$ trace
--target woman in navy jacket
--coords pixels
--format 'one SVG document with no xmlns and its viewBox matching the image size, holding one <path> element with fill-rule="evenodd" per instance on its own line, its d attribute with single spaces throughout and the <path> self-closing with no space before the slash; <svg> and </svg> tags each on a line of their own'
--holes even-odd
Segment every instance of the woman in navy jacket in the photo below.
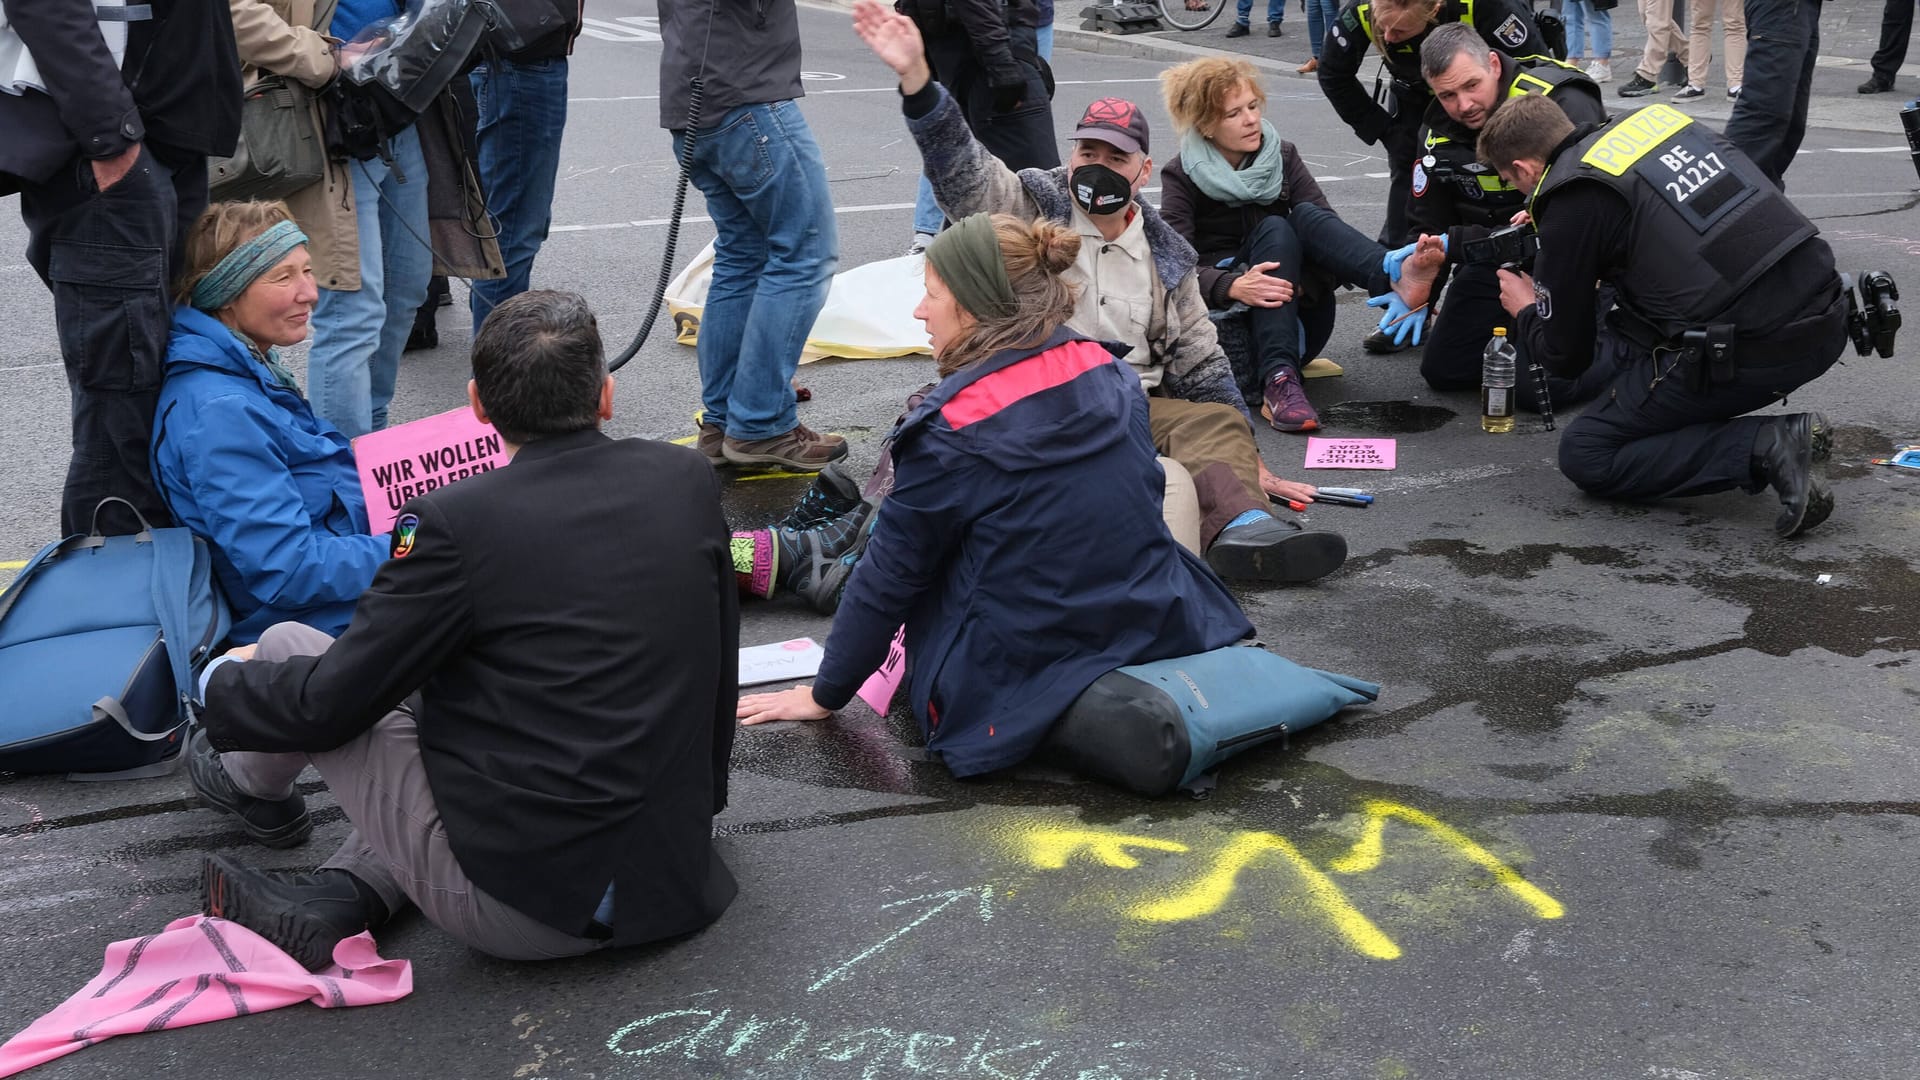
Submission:
<svg viewBox="0 0 1920 1080">
<path fill-rule="evenodd" d="M 345 629 L 357 600 L 389 553 L 389 538 L 368 535 L 369 521 L 350 444 L 332 425 L 316 416 L 277 357 L 277 348 L 304 340 L 317 292 L 303 235 L 280 202 L 216 203 L 188 236 L 187 272 L 181 283 L 153 433 L 152 458 L 156 480 L 178 522 L 209 542 L 217 578 L 233 613 L 232 641 L 250 643 L 274 622 L 298 621 L 334 635 Z"/>
<path fill-rule="evenodd" d="M 1059 715 L 1100 676 L 1118 667 L 1212 650 L 1249 637 L 1253 628 L 1212 571 L 1173 540 L 1162 519 L 1163 473 L 1155 457 L 1140 381 L 1105 347 L 1063 328 L 1073 309 L 1072 292 L 1059 275 L 1073 265 L 1080 238 L 1067 226 L 980 213 L 941 234 L 927 251 L 926 295 L 914 314 L 926 322 L 942 381 L 908 413 L 894 433 L 895 485 L 880 509 L 863 559 L 846 586 L 816 684 L 742 699 L 737 713 L 744 722 L 824 718 L 847 702 L 884 658 L 896 628 L 904 623 L 911 703 L 928 742 L 957 777 L 1011 766 L 1032 753 Z"/>
</svg>

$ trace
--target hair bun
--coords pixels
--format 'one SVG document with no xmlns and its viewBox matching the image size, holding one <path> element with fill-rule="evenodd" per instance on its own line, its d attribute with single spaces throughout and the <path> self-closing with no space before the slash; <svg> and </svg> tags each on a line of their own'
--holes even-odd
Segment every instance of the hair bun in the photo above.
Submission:
<svg viewBox="0 0 1920 1080">
<path fill-rule="evenodd" d="M 1050 274 L 1057 275 L 1064 273 L 1074 265 L 1081 246 L 1081 241 L 1076 231 L 1062 224 L 1042 220 L 1033 222 L 1031 231 L 1040 261 Z"/>
</svg>

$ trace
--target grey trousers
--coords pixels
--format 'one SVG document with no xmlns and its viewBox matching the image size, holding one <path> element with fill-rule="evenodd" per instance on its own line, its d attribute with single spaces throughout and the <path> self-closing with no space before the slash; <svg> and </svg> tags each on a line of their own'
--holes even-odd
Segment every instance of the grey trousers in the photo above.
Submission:
<svg viewBox="0 0 1920 1080">
<path fill-rule="evenodd" d="M 394 913 L 413 903 L 437 926 L 468 946 L 493 956 L 514 960 L 549 959 L 583 954 L 604 946 L 605 941 L 576 936 L 550 928 L 487 894 L 469 880 L 453 854 L 422 763 L 413 716 L 395 710 L 358 737 L 333 750 L 311 754 L 225 752 L 220 763 L 240 791 L 264 799 L 290 796 L 296 779 L 309 761 L 316 767 L 353 826 L 345 842 L 322 867 L 345 870 L 371 887 Z M 294 622 L 271 626 L 260 639 L 255 660 L 270 661 L 323 653 L 334 641 L 328 634 Z"/>
</svg>

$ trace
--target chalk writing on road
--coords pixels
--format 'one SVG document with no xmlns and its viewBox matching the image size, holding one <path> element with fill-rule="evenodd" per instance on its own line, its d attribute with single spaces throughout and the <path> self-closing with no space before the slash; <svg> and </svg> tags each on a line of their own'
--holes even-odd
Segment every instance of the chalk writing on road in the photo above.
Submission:
<svg viewBox="0 0 1920 1080">
<path fill-rule="evenodd" d="M 1039 1040 L 1008 1039 L 992 1033 L 944 1034 L 880 1026 L 831 1026 L 792 1015 L 766 1016 L 729 1007 L 672 1009 L 638 1019 L 620 1028 L 606 1042 L 607 1051 L 622 1057 L 663 1062 L 674 1058 L 727 1066 L 727 1076 L 875 1080 L 927 1075 L 993 1080 L 1201 1080 L 1191 1069 L 1145 1068 L 1116 1056 L 1103 1060 L 1088 1060 L 1086 1054 Z M 1209 1076 L 1246 1076 L 1245 1071 L 1234 1069 Z"/>
<path fill-rule="evenodd" d="M 1368 958 L 1389 960 L 1401 957 L 1401 947 L 1350 899 L 1330 874 L 1359 875 L 1379 869 L 1386 856 L 1386 827 L 1391 820 L 1419 830 L 1446 852 L 1485 872 L 1526 910 L 1539 919 L 1559 919 L 1565 907 L 1503 860 L 1458 830 L 1421 811 L 1382 799 L 1363 804 L 1359 839 L 1350 850 L 1328 861 L 1324 870 L 1313 862 L 1288 838 L 1268 831 L 1236 831 L 1210 852 L 1196 852 L 1189 843 L 1160 836 L 1133 835 L 1108 829 L 1039 825 L 1020 831 L 1015 840 L 1028 866 L 1041 870 L 1063 870 L 1077 857 L 1106 868 L 1132 870 L 1142 867 L 1142 853 L 1154 852 L 1183 865 L 1198 858 L 1206 861 L 1198 874 L 1123 907 L 1124 916 L 1144 923 L 1163 924 L 1195 921 L 1220 912 L 1234 896 L 1243 878 L 1256 869 L 1278 870 L 1297 884 L 1309 909 L 1328 924 L 1346 945 Z"/>
</svg>

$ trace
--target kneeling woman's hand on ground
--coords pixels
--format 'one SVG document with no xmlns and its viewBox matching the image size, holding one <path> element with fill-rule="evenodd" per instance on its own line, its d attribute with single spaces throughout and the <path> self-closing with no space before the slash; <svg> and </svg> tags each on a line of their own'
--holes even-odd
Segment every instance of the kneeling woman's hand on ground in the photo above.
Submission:
<svg viewBox="0 0 1920 1080">
<path fill-rule="evenodd" d="M 749 695 L 741 698 L 738 703 L 736 715 L 741 724 L 752 725 L 777 721 L 815 721 L 829 718 L 833 713 L 814 702 L 811 685 L 801 685 L 782 691 Z"/>
</svg>

